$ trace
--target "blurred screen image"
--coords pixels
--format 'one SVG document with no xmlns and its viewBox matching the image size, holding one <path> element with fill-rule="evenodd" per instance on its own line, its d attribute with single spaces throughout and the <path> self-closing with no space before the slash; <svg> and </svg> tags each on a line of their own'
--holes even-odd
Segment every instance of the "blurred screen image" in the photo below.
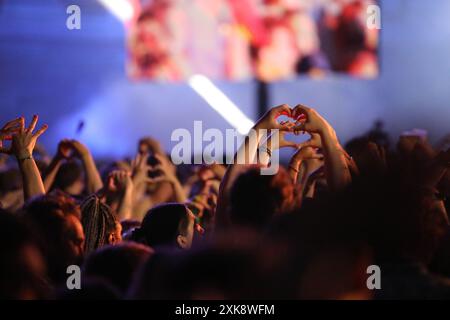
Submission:
<svg viewBox="0 0 450 320">
<path fill-rule="evenodd" d="M 196 74 L 201 74 L 213 79 L 242 80 L 253 78 L 268 82 L 293 78 L 299 75 L 321 77 L 333 73 L 341 73 L 360 78 L 375 78 L 379 73 L 377 53 L 379 30 L 367 28 L 368 6 L 377 4 L 377 0 L 153 0 L 145 1 L 141 0 L 134 3 L 138 13 L 128 27 L 128 53 L 127 72 L 131 78 L 164 81 L 183 81 Z"/>
</svg>

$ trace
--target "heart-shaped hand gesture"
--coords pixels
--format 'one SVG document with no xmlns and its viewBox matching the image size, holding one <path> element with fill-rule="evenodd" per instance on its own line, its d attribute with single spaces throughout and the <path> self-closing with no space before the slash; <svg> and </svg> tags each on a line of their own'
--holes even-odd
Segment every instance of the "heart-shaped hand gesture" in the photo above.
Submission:
<svg viewBox="0 0 450 320">
<path fill-rule="evenodd" d="M 304 131 L 310 133 L 314 133 L 321 134 L 333 131 L 329 123 L 315 110 L 306 106 L 298 104 L 292 111 L 293 118 L 297 119 L 296 128 L 295 126 L 294 131 Z"/>
<path fill-rule="evenodd" d="M 284 104 L 273 108 L 266 113 L 262 118 L 258 120 L 257 124 L 255 126 L 256 129 L 262 129 L 271 130 L 276 129 L 284 131 L 293 131 L 295 123 L 298 119 L 292 112 L 293 110 L 286 104 Z M 281 116 L 285 116 L 294 120 L 294 122 L 287 121 L 279 122 L 276 120 Z"/>
</svg>

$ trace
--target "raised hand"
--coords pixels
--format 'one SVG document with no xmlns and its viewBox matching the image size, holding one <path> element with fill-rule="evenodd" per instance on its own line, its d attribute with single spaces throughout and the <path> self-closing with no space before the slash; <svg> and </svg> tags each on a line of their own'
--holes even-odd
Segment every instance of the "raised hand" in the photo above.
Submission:
<svg viewBox="0 0 450 320">
<path fill-rule="evenodd" d="M 260 119 L 258 121 L 255 126 L 255 129 L 266 129 L 268 130 L 275 129 L 287 131 L 291 131 L 292 128 L 287 122 L 281 123 L 276 120 L 283 115 L 293 118 L 292 109 L 286 104 L 284 104 L 279 106 L 275 107 L 270 110 Z"/>
<path fill-rule="evenodd" d="M 300 149 L 291 157 L 291 158 L 289 166 L 292 169 L 298 170 L 300 165 L 302 161 L 313 160 L 320 160 L 323 164 L 323 155 L 319 153 L 318 152 L 317 150 L 312 147 L 304 147 Z"/>
<path fill-rule="evenodd" d="M 312 137 L 310 139 L 300 144 L 300 147 L 303 148 L 307 147 L 318 148 L 322 148 L 322 141 L 320 135 L 317 133 L 312 133 L 312 132 L 308 134 Z M 297 131 L 294 133 L 298 134 L 301 132 Z"/>
<path fill-rule="evenodd" d="M 48 126 L 44 125 L 38 130 L 34 133 L 35 128 L 38 121 L 38 116 L 34 115 L 32 120 L 29 126 L 25 129 L 25 122 L 24 118 L 20 118 L 18 127 L 14 126 L 9 128 L 14 128 L 12 136 L 12 143 L 10 148 L 6 150 L 2 148 L 2 152 L 14 154 L 18 159 L 23 159 L 31 157 L 36 144 L 37 139 L 47 130 Z"/>
<path fill-rule="evenodd" d="M 108 176 L 108 178 L 107 191 L 111 193 L 123 192 L 128 188 L 132 186 L 133 182 L 131 177 L 131 173 L 125 170 L 113 170 Z"/>
<path fill-rule="evenodd" d="M 320 135 L 322 150 L 325 162 L 325 170 L 329 187 L 335 190 L 341 189 L 351 182 L 351 174 L 349 168 L 349 164 L 346 153 L 342 151 L 343 149 L 338 140 L 336 133 L 330 124 L 315 110 L 303 105 L 297 105 L 293 111 L 293 117 L 299 119 L 293 132 L 301 131 L 305 131 L 309 133 L 315 133 Z"/>
<path fill-rule="evenodd" d="M 301 175 L 301 181 L 302 189 L 305 185 L 310 175 L 319 169 L 324 166 L 323 155 L 319 153 L 316 148 L 310 147 L 303 147 L 296 152 L 291 158 L 289 165 L 289 173 L 294 184 L 296 184 L 299 178 L 300 169 L 303 162 L 305 170 Z"/>
<path fill-rule="evenodd" d="M 150 167 L 150 173 L 155 173 L 157 174 L 153 177 L 147 177 L 146 182 L 151 184 L 156 183 L 167 181 L 168 182 L 172 182 L 178 181 L 178 180 L 171 167 L 170 164 L 166 158 L 162 155 L 158 154 L 154 154 L 154 158 L 157 160 L 158 164 L 154 166 Z"/>
<path fill-rule="evenodd" d="M 103 188 L 103 184 L 99 173 L 94 160 L 89 150 L 85 145 L 80 142 L 76 140 L 64 140 L 63 145 L 63 152 L 67 154 L 69 151 L 65 150 L 69 147 L 74 156 L 80 159 L 83 164 L 85 170 L 86 176 L 86 188 L 89 193 L 93 193 L 98 191 Z"/>
<path fill-rule="evenodd" d="M 292 111 L 293 118 L 298 119 L 296 127 L 295 126 L 294 131 L 305 131 L 309 133 L 315 133 L 322 134 L 332 132 L 333 130 L 329 123 L 315 110 L 306 106 L 298 104 Z"/>
<path fill-rule="evenodd" d="M 0 152 L 2 153 L 6 153 L 6 154 L 10 153 L 10 149 L 6 148 L 5 148 L 3 144 L 5 140 L 12 140 L 12 135 L 16 133 L 20 130 L 21 121 L 23 121 L 23 118 L 17 118 L 6 123 L 0 130 Z"/>
<path fill-rule="evenodd" d="M 68 159 L 72 157 L 73 153 L 73 151 L 71 145 L 70 140 L 66 139 L 64 139 L 59 142 L 57 150 L 57 154 L 56 157 L 60 159 Z"/>
<path fill-rule="evenodd" d="M 5 124 L 0 130 L 0 147 L 1 149 L 3 140 L 11 140 L 13 134 L 19 132 L 21 125 L 21 123 L 25 120 L 21 117 L 18 118 L 10 121 Z"/>
<path fill-rule="evenodd" d="M 75 156 L 81 159 L 84 157 L 89 156 L 90 154 L 89 148 L 80 142 L 76 140 L 67 140 L 68 145 L 73 151 Z"/>
<path fill-rule="evenodd" d="M 114 210 L 117 216 L 121 219 L 128 219 L 132 217 L 133 199 L 134 188 L 133 183 L 131 176 L 131 172 L 124 170 L 114 170 L 109 173 L 106 187 L 99 193 L 103 196 L 105 196 L 105 200 L 108 205 Z"/>
<path fill-rule="evenodd" d="M 271 135 L 267 142 L 267 147 L 271 149 L 272 151 L 275 149 L 287 148 L 288 147 L 298 149 L 300 145 L 294 141 L 290 141 L 286 139 L 286 135 L 289 131 L 277 131 Z M 291 125 L 286 125 L 289 126 Z"/>
<path fill-rule="evenodd" d="M 159 164 L 151 167 L 150 173 L 155 172 L 159 174 L 153 177 L 147 177 L 146 182 L 149 184 L 154 184 L 162 182 L 168 182 L 172 187 L 175 201 L 182 203 L 186 202 L 187 196 L 175 173 L 171 164 L 165 156 L 161 154 L 153 154 Z"/>
<path fill-rule="evenodd" d="M 10 148 L 5 148 L 2 143 L 0 146 L 0 152 L 8 154 L 13 154 L 17 159 L 22 176 L 23 181 L 24 195 L 25 201 L 33 197 L 45 194 L 45 190 L 38 167 L 32 157 L 33 152 L 38 138 L 46 131 L 48 127 L 47 125 L 43 125 L 40 129 L 33 133 L 34 130 L 38 121 L 38 116 L 34 115 L 29 127 L 25 128 L 25 119 L 22 117 L 9 122 L 1 129 L 1 141 L 11 139 L 12 141 Z"/>
<path fill-rule="evenodd" d="M 147 164 L 149 156 L 148 153 L 143 154 L 139 153 L 138 153 L 135 159 L 134 158 L 131 165 L 132 167 L 132 176 L 133 182 L 135 186 L 139 186 L 146 181 L 148 177 L 148 173 L 151 169 L 151 167 Z"/>
</svg>

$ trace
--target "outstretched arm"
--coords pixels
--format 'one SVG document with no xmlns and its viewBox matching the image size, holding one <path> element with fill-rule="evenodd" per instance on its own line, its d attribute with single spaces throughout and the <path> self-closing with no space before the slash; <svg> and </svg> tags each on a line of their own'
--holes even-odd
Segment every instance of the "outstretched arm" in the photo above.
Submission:
<svg viewBox="0 0 450 320">
<path fill-rule="evenodd" d="M 102 181 L 94 160 L 88 148 L 84 145 L 78 141 L 74 140 L 69 140 L 69 144 L 74 151 L 76 156 L 82 161 L 85 170 L 86 178 L 86 185 L 88 193 L 95 193 L 103 188 L 103 183 Z"/>
<path fill-rule="evenodd" d="M 2 130 L 2 140 L 10 138 L 5 136 L 6 131 L 11 135 L 12 143 L 10 148 L 8 149 L 1 145 L 0 150 L 3 153 L 13 154 L 16 158 L 22 175 L 25 201 L 33 197 L 45 194 L 45 190 L 39 170 L 33 158 L 33 152 L 37 139 L 47 130 L 48 126 L 44 125 L 33 134 L 39 117 L 36 114 L 29 126 L 25 129 L 25 121 L 23 117 L 20 118 L 8 123 Z"/>
<path fill-rule="evenodd" d="M 109 174 L 106 188 L 103 190 L 105 195 L 105 200 L 108 205 L 115 210 L 116 214 L 120 220 L 124 220 L 133 218 L 133 197 L 134 187 L 133 182 L 131 177 L 131 173 L 125 170 L 114 170 Z"/>
<path fill-rule="evenodd" d="M 267 137 L 268 131 L 273 129 L 289 131 L 290 127 L 285 124 L 277 123 L 277 118 L 282 115 L 286 115 L 291 116 L 291 111 L 292 111 L 288 105 L 281 105 L 270 110 L 258 121 L 247 136 L 235 155 L 233 163 L 228 167 L 220 185 L 216 214 L 216 223 L 219 225 L 227 225 L 227 218 L 226 209 L 228 206 L 228 196 L 231 188 L 235 180 L 247 167 L 247 165 L 254 163 L 255 161 L 259 143 L 265 137 Z"/>
<path fill-rule="evenodd" d="M 342 151 L 343 149 L 340 144 L 334 130 L 328 122 L 323 118 L 313 109 L 299 104 L 294 110 L 295 117 L 305 116 L 305 119 L 294 129 L 297 131 L 303 131 L 320 134 L 320 136 L 325 163 L 325 173 L 329 187 L 334 190 L 338 190 L 348 185 L 351 181 L 351 174 L 348 166 L 347 155 Z"/>
<path fill-rule="evenodd" d="M 48 167 L 44 178 L 44 182 L 45 190 L 48 192 L 51 188 L 55 180 L 57 174 L 64 160 L 70 158 L 71 152 L 68 140 L 62 140 L 58 145 L 58 149 L 56 154 L 53 158 Z"/>
</svg>

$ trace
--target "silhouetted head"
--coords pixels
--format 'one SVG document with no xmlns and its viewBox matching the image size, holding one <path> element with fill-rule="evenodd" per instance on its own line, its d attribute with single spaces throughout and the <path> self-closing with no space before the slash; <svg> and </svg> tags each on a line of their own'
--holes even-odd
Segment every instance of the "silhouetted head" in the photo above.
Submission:
<svg viewBox="0 0 450 320">
<path fill-rule="evenodd" d="M 128 293 L 130 299 L 180 299 L 197 300 L 258 298 L 262 292 L 258 290 L 264 283 L 260 277 L 260 262 L 254 250 L 248 250 L 246 245 L 234 246 L 231 239 L 227 239 L 227 245 L 207 247 L 181 252 L 177 252 L 166 250 L 159 251 L 146 262 L 144 266 L 136 275 Z"/>
<path fill-rule="evenodd" d="M 25 216 L 32 224 L 38 236 L 41 240 L 43 252 L 47 262 L 50 276 L 52 280 L 56 283 L 64 280 L 67 266 L 73 264 L 78 264 L 82 260 L 84 252 L 84 235 L 83 228 L 80 221 L 80 211 L 74 200 L 60 192 L 53 192 L 49 194 L 35 199 L 26 205 L 25 210 Z"/>
<path fill-rule="evenodd" d="M 233 225 L 239 225 L 245 227 L 258 228 L 266 226 L 269 221 L 276 215 L 290 210 L 293 205 L 294 199 L 294 187 L 288 174 L 281 166 L 278 173 L 274 175 L 262 175 L 259 167 L 253 167 L 240 175 L 233 184 L 230 195 L 230 220 Z"/>
<path fill-rule="evenodd" d="M 106 281 L 102 279 L 94 278 L 82 278 L 80 286 L 80 289 L 76 289 L 70 290 L 66 288 L 59 290 L 56 294 L 55 299 L 60 300 L 96 300 L 94 301 L 101 300 L 120 300 L 122 297 L 121 293 L 112 285 Z"/>
<path fill-rule="evenodd" d="M 121 244 L 113 246 L 106 246 L 94 252 L 88 256 L 83 265 L 83 274 L 84 276 L 100 278 L 105 280 L 113 285 L 123 293 L 125 293 L 129 285 L 134 274 L 145 261 L 153 254 L 153 250 L 147 246 L 131 242 L 125 242 Z"/>
<path fill-rule="evenodd" d="M 45 298 L 48 294 L 48 287 L 46 281 L 46 265 L 40 249 L 37 244 L 37 240 L 32 233 L 32 229 L 22 222 L 19 218 L 0 209 L 0 225 L 2 229 L 0 236 L 0 299 L 40 299 Z"/>
<path fill-rule="evenodd" d="M 22 182 L 20 170 L 13 168 L 2 171 L 0 171 L 0 192 L 1 194 L 5 194 L 12 191 L 18 190 L 22 188 Z"/>
<path fill-rule="evenodd" d="M 74 161 L 69 161 L 63 164 L 62 164 L 56 176 L 52 189 L 58 189 L 63 191 L 71 195 L 80 195 L 83 191 L 85 187 L 83 170 L 81 166 L 78 162 Z"/>
<path fill-rule="evenodd" d="M 152 247 L 167 246 L 171 247 L 172 246 L 184 249 L 188 249 L 191 247 L 194 234 L 195 215 L 183 204 L 175 203 L 169 203 L 157 206 L 149 210 L 142 222 L 141 227 L 136 229 L 132 235 L 133 240 L 146 244 Z"/>
</svg>

